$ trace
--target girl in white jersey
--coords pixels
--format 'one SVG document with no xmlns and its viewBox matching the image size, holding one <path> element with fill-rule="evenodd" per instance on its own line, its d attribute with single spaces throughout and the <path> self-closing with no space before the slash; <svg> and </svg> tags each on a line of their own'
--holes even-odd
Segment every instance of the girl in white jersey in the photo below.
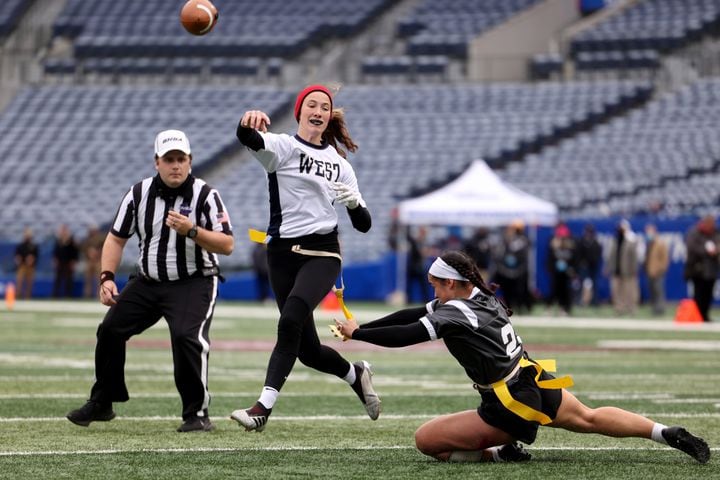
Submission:
<svg viewBox="0 0 720 480">
<path fill-rule="evenodd" d="M 353 320 L 335 322 L 343 337 L 389 347 L 401 347 L 442 338 L 450 352 L 464 368 L 483 398 L 477 409 L 442 416 L 425 423 L 415 432 L 416 447 L 427 455 L 446 461 L 527 461 L 531 458 L 516 441 L 533 443 L 540 424 L 582 433 L 596 433 L 614 437 L 632 437 L 647 438 L 683 451 L 701 463 L 709 461 L 710 451 L 705 441 L 691 434 L 681 427 L 667 427 L 640 415 L 613 407 L 589 408 L 563 387 L 571 385 L 570 377 L 556 378 L 543 369 L 543 361 L 535 362 L 529 358 L 508 317 L 512 314 L 493 294 L 495 288 L 486 286 L 473 260 L 461 252 L 449 251 L 438 258 L 429 269 L 428 279 L 438 297 L 424 307 L 406 309 L 360 326 Z"/>
<path fill-rule="evenodd" d="M 268 259 L 270 280 L 280 312 L 277 341 L 269 360 L 264 387 L 258 400 L 251 408 L 232 411 L 231 417 L 248 430 L 263 431 L 282 387 L 297 359 L 311 368 L 340 377 L 350 384 L 362 402 L 371 419 L 377 419 L 380 412 L 380 401 L 373 388 L 369 363 L 362 361 L 351 364 L 331 348 L 320 344 L 312 313 L 333 286 L 342 268 L 334 202 L 345 205 L 354 228 L 364 233 L 370 229 L 371 217 L 359 191 L 356 176 L 340 145 L 353 153 L 357 148 L 346 128 L 342 110 L 334 109 L 332 93 L 323 85 L 311 85 L 297 95 L 294 112 L 299 127 L 295 136 L 269 133 L 267 129 L 271 122 L 267 114 L 256 110 L 244 112 L 237 130 L 237 136 L 267 171 L 270 200 Z"/>
</svg>

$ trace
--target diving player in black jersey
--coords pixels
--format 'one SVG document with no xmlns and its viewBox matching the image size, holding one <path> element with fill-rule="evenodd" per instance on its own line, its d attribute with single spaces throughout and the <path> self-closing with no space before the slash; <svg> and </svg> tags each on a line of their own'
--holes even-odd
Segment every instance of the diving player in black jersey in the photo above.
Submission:
<svg viewBox="0 0 720 480">
<path fill-rule="evenodd" d="M 441 416 L 422 425 L 415 433 L 416 447 L 425 454 L 446 461 L 522 461 L 531 457 L 515 442 L 534 443 L 539 424 L 584 433 L 596 433 L 608 436 L 647 438 L 683 451 L 701 463 L 709 462 L 710 451 L 706 442 L 681 427 L 667 427 L 640 415 L 614 407 L 589 408 L 565 388 L 573 384 L 569 377 L 555 378 L 547 372 L 549 364 L 529 358 L 509 319 L 512 313 L 494 294 L 494 289 L 485 284 L 474 262 L 462 252 L 450 251 L 437 258 L 429 270 L 428 279 L 435 290 L 436 298 L 424 307 L 405 309 L 360 326 L 354 320 L 344 321 L 336 320 L 336 326 L 344 337 L 388 347 L 401 347 L 442 338 L 451 354 L 461 364 L 481 395 L 482 401 L 477 409 Z"/>
</svg>

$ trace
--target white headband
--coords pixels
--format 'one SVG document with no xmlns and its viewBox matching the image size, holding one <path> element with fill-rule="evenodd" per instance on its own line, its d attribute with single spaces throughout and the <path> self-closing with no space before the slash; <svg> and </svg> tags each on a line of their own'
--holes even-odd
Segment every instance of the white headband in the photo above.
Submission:
<svg viewBox="0 0 720 480">
<path fill-rule="evenodd" d="M 438 256 L 430 267 L 429 272 L 432 275 L 437 278 L 446 279 L 451 279 L 463 281 L 470 281 L 464 277 L 454 268 L 449 265 Z"/>
</svg>

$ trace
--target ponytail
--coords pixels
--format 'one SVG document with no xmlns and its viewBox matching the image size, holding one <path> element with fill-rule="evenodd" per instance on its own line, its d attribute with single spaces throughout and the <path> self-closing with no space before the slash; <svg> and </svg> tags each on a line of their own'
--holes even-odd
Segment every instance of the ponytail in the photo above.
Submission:
<svg viewBox="0 0 720 480">
<path fill-rule="evenodd" d="M 456 270 L 461 275 L 466 278 L 475 286 L 488 296 L 496 296 L 495 293 L 500 286 L 494 283 L 486 284 L 477 266 L 473 260 L 463 252 L 457 251 L 448 251 L 441 255 L 441 259 Z M 498 299 L 509 317 L 514 313 L 502 300 Z"/>
<path fill-rule="evenodd" d="M 345 122 L 344 111 L 342 108 L 332 109 L 331 118 L 325 131 L 322 136 L 323 140 L 334 147 L 340 156 L 346 159 L 347 157 L 347 151 L 352 152 L 356 152 L 358 147 L 351 138 Z M 340 149 L 340 144 L 344 146 L 347 150 Z"/>
</svg>

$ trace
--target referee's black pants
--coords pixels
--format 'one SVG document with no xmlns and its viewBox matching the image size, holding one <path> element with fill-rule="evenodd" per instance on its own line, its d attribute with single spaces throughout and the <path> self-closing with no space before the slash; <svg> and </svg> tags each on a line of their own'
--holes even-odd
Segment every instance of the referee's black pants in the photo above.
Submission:
<svg viewBox="0 0 720 480">
<path fill-rule="evenodd" d="M 281 315 L 278 324 L 277 341 L 270 358 L 264 384 L 280 391 L 292 369 L 297 358 L 310 368 L 342 378 L 349 373 L 350 365 L 337 351 L 320 343 L 312 312 L 331 289 L 339 274 L 341 265 L 338 259 L 330 257 L 319 257 L 304 255 L 287 250 L 271 252 L 268 256 L 270 271 L 270 280 Z"/>
<path fill-rule="evenodd" d="M 160 283 L 138 277 L 130 280 L 119 296 L 117 304 L 110 308 L 98 328 L 95 356 L 95 369 L 96 381 L 91 390 L 91 399 L 103 402 L 123 402 L 129 399 L 124 373 L 126 353 L 126 343 L 129 338 L 144 331 L 158 322 L 161 317 L 165 317 L 170 329 L 174 368 L 175 383 L 181 397 L 183 406 L 183 419 L 199 416 L 207 416 L 210 399 L 208 388 L 209 330 L 214 310 L 217 290 L 217 277 L 212 276 Z"/>
</svg>

